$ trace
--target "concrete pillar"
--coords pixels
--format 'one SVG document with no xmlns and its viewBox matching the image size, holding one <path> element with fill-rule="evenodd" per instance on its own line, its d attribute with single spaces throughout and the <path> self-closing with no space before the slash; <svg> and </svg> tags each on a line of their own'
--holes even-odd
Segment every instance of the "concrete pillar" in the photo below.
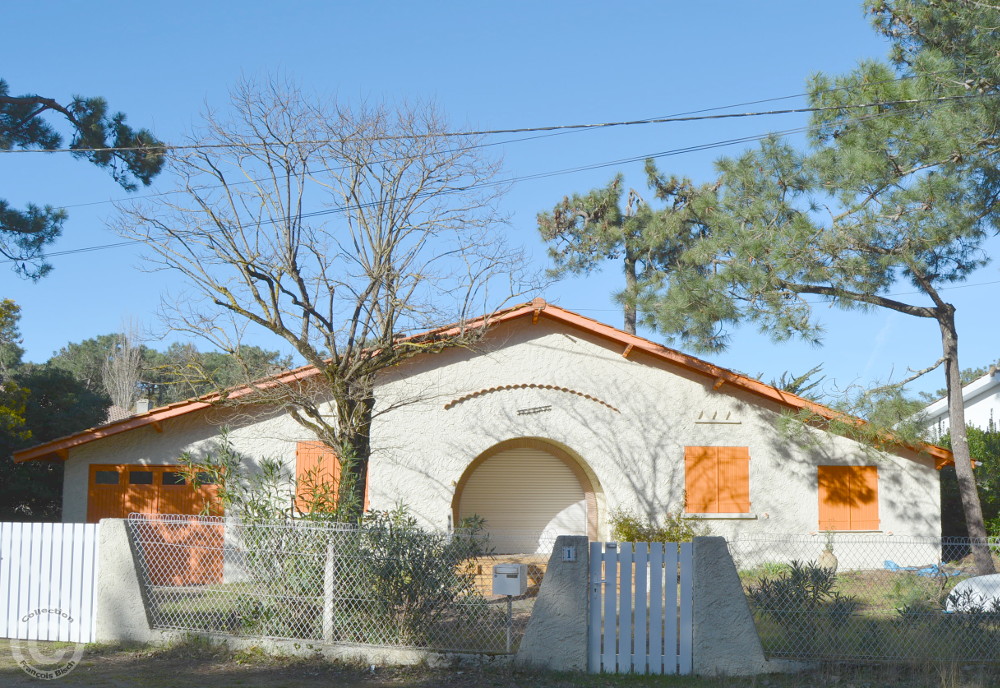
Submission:
<svg viewBox="0 0 1000 688">
<path fill-rule="evenodd" d="M 544 578 L 524 636 L 514 659 L 517 666 L 566 671 L 585 671 L 587 667 L 587 634 L 588 630 L 589 556 L 588 538 L 584 536 L 558 536 L 549 559 Z M 563 561 L 563 554 L 566 548 L 575 548 L 575 561 Z"/>
<path fill-rule="evenodd" d="M 148 643 L 158 637 L 152 630 L 140 577 L 137 558 L 128 533 L 125 519 L 103 519 L 100 528 L 98 552 L 99 576 L 97 582 L 96 642 L 125 642 Z"/>
<path fill-rule="evenodd" d="M 725 675 L 742 676 L 769 673 L 801 671 L 809 666 L 803 663 L 780 660 L 769 661 L 765 658 L 753 618 L 734 563 L 724 537 L 696 537 L 693 543 L 693 669 L 697 675 Z"/>
</svg>

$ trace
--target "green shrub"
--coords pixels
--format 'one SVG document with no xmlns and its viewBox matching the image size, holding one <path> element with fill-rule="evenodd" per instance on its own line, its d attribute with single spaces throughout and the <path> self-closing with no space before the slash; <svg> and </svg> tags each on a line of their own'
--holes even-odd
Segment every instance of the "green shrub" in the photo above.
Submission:
<svg viewBox="0 0 1000 688">
<path fill-rule="evenodd" d="M 772 578 L 787 573 L 791 568 L 788 563 L 780 562 L 764 562 L 749 569 L 743 569 L 739 571 L 739 577 L 746 585 L 751 582 L 755 582 L 763 578 Z"/>
<path fill-rule="evenodd" d="M 446 615 L 453 616 L 468 612 L 475 613 L 483 599 L 477 588 L 475 558 L 486 554 L 486 537 L 482 530 L 483 521 L 463 522 L 456 533 L 444 533 L 420 528 L 415 518 L 402 506 L 390 511 L 371 511 L 365 514 L 357 551 L 351 555 L 354 559 L 346 564 L 353 567 L 352 578 L 357 586 L 355 594 L 376 604 L 383 621 L 399 631 L 399 641 L 419 646 L 425 644 L 435 625 Z"/>
<path fill-rule="evenodd" d="M 793 560 L 788 569 L 773 578 L 763 577 L 755 584 L 747 588 L 748 597 L 763 614 L 781 616 L 790 611 L 815 611 L 834 599 L 834 586 L 837 578 L 834 570 L 818 566 L 815 562 L 803 563 Z"/>
<path fill-rule="evenodd" d="M 844 595 L 838 592 L 834 592 L 827 604 L 827 611 L 832 627 L 836 630 L 842 629 L 861 606 L 861 602 L 856 596 Z"/>
<path fill-rule="evenodd" d="M 948 596 L 947 592 L 948 580 L 945 576 L 920 576 L 910 571 L 902 571 L 893 576 L 892 589 L 887 596 L 895 603 L 897 610 L 909 610 L 908 613 L 913 614 L 940 610 Z"/>
<path fill-rule="evenodd" d="M 816 651 L 816 641 L 844 628 L 861 605 L 857 597 L 844 595 L 835 590 L 837 577 L 834 569 L 819 566 L 814 562 L 804 563 L 793 560 L 787 569 L 772 577 L 762 576 L 758 581 L 747 586 L 746 590 L 748 598 L 757 614 L 769 618 L 791 638 L 795 638 L 802 653 L 809 655 Z"/>
<path fill-rule="evenodd" d="M 629 510 L 615 509 L 610 513 L 611 535 L 612 539 L 619 542 L 690 542 L 693 538 L 710 534 L 710 530 L 707 525 L 695 518 L 685 516 L 680 510 L 666 513 L 660 523 L 655 522 L 647 517 L 641 517 Z"/>
</svg>

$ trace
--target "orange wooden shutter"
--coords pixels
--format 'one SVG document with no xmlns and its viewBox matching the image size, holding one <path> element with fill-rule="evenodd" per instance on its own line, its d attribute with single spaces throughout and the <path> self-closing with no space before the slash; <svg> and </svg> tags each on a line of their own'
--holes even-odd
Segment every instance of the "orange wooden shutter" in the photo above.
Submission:
<svg viewBox="0 0 1000 688">
<path fill-rule="evenodd" d="M 819 529 L 824 530 L 879 530 L 878 503 L 878 472 L 876 466 L 818 466 L 819 517 Z"/>
<path fill-rule="evenodd" d="M 717 447 L 718 467 L 718 513 L 750 513 L 749 478 L 749 462 L 750 458 L 748 447 Z"/>
<path fill-rule="evenodd" d="M 371 466 L 369 462 L 366 473 L 365 478 L 365 492 L 363 504 L 363 511 L 367 513 L 370 509 L 370 484 Z"/>
<path fill-rule="evenodd" d="M 714 513 L 718 511 L 718 476 L 717 453 L 714 447 L 685 447 L 685 469 L 686 513 Z"/>
<path fill-rule="evenodd" d="M 818 466 L 817 473 L 819 501 L 819 529 L 824 530 L 850 530 L 850 507 L 851 501 L 850 478 L 850 467 L 840 466 Z"/>
<path fill-rule="evenodd" d="M 312 501 L 310 497 L 306 495 L 306 490 L 313 489 L 322 486 L 322 489 L 329 492 L 334 501 L 339 484 L 340 476 L 340 464 L 333 450 L 328 446 L 320 442 L 311 441 L 309 442 L 298 442 L 296 450 L 296 509 L 301 512 L 306 511 Z"/>
<path fill-rule="evenodd" d="M 879 530 L 878 489 L 878 471 L 876 466 L 858 466 L 852 467 L 851 484 L 852 497 L 851 524 L 851 530 Z"/>
<path fill-rule="evenodd" d="M 749 447 L 685 447 L 685 463 L 686 513 L 748 513 L 750 509 L 749 482 Z"/>
</svg>

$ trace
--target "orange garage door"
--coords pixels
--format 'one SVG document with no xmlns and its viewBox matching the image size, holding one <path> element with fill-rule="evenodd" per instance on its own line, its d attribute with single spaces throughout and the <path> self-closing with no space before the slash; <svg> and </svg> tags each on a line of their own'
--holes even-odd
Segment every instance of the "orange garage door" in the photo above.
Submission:
<svg viewBox="0 0 1000 688">
<path fill-rule="evenodd" d="M 126 518 L 130 513 L 191 515 L 203 513 L 207 504 L 211 515 L 222 515 L 218 502 L 218 485 L 202 484 L 196 490 L 190 484 L 179 466 L 107 465 L 90 465 L 87 522 L 96 522 L 103 518 Z M 222 580 L 224 531 L 223 526 L 155 519 L 143 533 L 144 544 L 142 554 L 153 585 L 183 585 L 216 583 Z M 199 475 L 199 482 L 204 482 L 209 476 Z"/>
</svg>

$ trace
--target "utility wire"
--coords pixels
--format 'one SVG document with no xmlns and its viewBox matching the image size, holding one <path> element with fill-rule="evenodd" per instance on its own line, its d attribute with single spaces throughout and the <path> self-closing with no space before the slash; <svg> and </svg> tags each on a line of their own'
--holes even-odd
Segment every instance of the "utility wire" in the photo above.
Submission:
<svg viewBox="0 0 1000 688">
<path fill-rule="evenodd" d="M 793 129 L 720 141 L 608 161 L 587 165 L 542 172 L 453 189 L 448 192 L 428 192 L 416 195 L 417 198 L 437 194 L 462 192 L 485 187 L 511 184 L 631 163 L 651 158 L 660 158 L 761 140 L 770 136 L 782 136 L 806 131 L 809 127 L 802 127 Z M 296 218 L 307 219 L 355 210 L 362 210 L 401 199 L 390 199 L 301 213 Z M 136 244 L 135 239 L 105 244 L 46 253 L 45 258 L 56 257 L 126 246 Z M 271 225 L 289 221 L 289 216 L 265 220 L 257 223 L 258 226 Z M 174 232 L 175 237 L 196 233 L 192 230 Z M 14 262 L 13 260 L 1 260 L 0 264 Z"/>
<path fill-rule="evenodd" d="M 206 184 L 186 189 L 177 189 L 141 195 L 132 195 L 121 198 L 58 206 L 54 209 L 67 209 L 155 198 L 192 192 L 256 184 L 268 181 L 271 177 L 262 177 L 226 184 Z M 556 132 L 537 135 L 471 145 L 440 151 L 440 154 L 459 153 L 472 150 L 511 144 L 563 135 L 576 132 Z M 319 168 L 306 171 L 308 177 L 323 172 L 335 172 L 345 170 L 347 166 L 343 166 Z M 404 160 L 411 156 L 402 156 L 393 158 L 384 158 L 373 160 L 372 164 L 380 165 Z"/>
<path fill-rule="evenodd" d="M 814 127 L 807 125 L 790 129 L 700 144 L 597 163 L 536 173 L 455 188 L 445 192 L 428 192 L 414 195 L 417 198 L 448 193 L 459 193 L 480 188 L 510 184 L 598 169 L 641 161 L 649 158 L 656 159 L 762 140 L 770 137 L 783 136 L 806 132 Z M 393 198 L 302 213 L 296 216 L 297 219 L 307 219 L 356 210 L 362 210 L 401 200 Z M 135 239 L 113 243 L 70 249 L 47 253 L 45 258 L 63 256 L 134 245 Z M 899 114 L 893 111 L 883 111 L 855 117 L 843 123 L 848 125 Z M 257 226 L 271 225 L 289 221 L 289 216 L 273 218 L 259 222 Z M 178 238 L 184 235 L 195 234 L 193 230 L 173 232 L 173 237 Z M 0 260 L 0 264 L 15 262 L 13 259 Z"/>
<path fill-rule="evenodd" d="M 635 120 L 482 130 L 447 132 L 432 132 L 423 134 L 378 136 L 368 137 L 373 141 L 410 140 L 437 138 L 486 136 L 491 135 L 602 129 L 642 125 L 686 122 L 834 111 L 905 105 L 928 104 L 992 97 L 997 94 L 989 93 L 971 93 L 960 95 L 921 99 L 909 99 L 829 106 L 797 108 L 751 112 L 652 118 Z M 319 145 L 341 142 L 342 139 L 324 139 L 253 143 L 241 142 L 237 144 L 232 143 L 146 146 L 126 147 L 41 149 L 18 149 L 0 150 L 4 154 L 45 153 L 115 152 L 143 151 L 154 152 L 166 151 L 205 150 L 221 148 L 250 148 L 295 145 Z"/>
<path fill-rule="evenodd" d="M 793 99 L 809 96 L 809 91 L 796 94 L 759 99 L 730 104 L 673 113 L 651 119 L 661 119 L 674 118 L 747 106 Z M 460 152 L 477 149 L 548 138 L 586 131 L 587 130 L 573 130 L 544 133 L 539 135 L 475 144 L 445 151 L 445 153 Z M 55 209 L 66 209 L 161 197 L 187 192 L 186 188 L 141 195 L 132 195 L 122 198 L 59 206 Z M 915 78 L 919 75 L 908 75 L 900 77 L 873 82 L 868 85 L 891 83 Z M 817 95 L 849 90 L 849 87 L 834 87 L 815 92 L 811 95 Z M 238 186 L 259 183 L 267 179 L 260 178 L 233 183 L 229 186 Z M 221 184 L 200 186 L 193 189 L 197 191 L 223 188 Z M 337 171 L 345 168 L 341 166 L 314 170 L 313 173 Z M 930 76 L 948 73 L 954 70 L 945 70 L 937 72 L 920 73 L 921 76 Z M 398 161 L 402 158 L 386 158 L 375 162 L 379 164 Z"/>
</svg>

